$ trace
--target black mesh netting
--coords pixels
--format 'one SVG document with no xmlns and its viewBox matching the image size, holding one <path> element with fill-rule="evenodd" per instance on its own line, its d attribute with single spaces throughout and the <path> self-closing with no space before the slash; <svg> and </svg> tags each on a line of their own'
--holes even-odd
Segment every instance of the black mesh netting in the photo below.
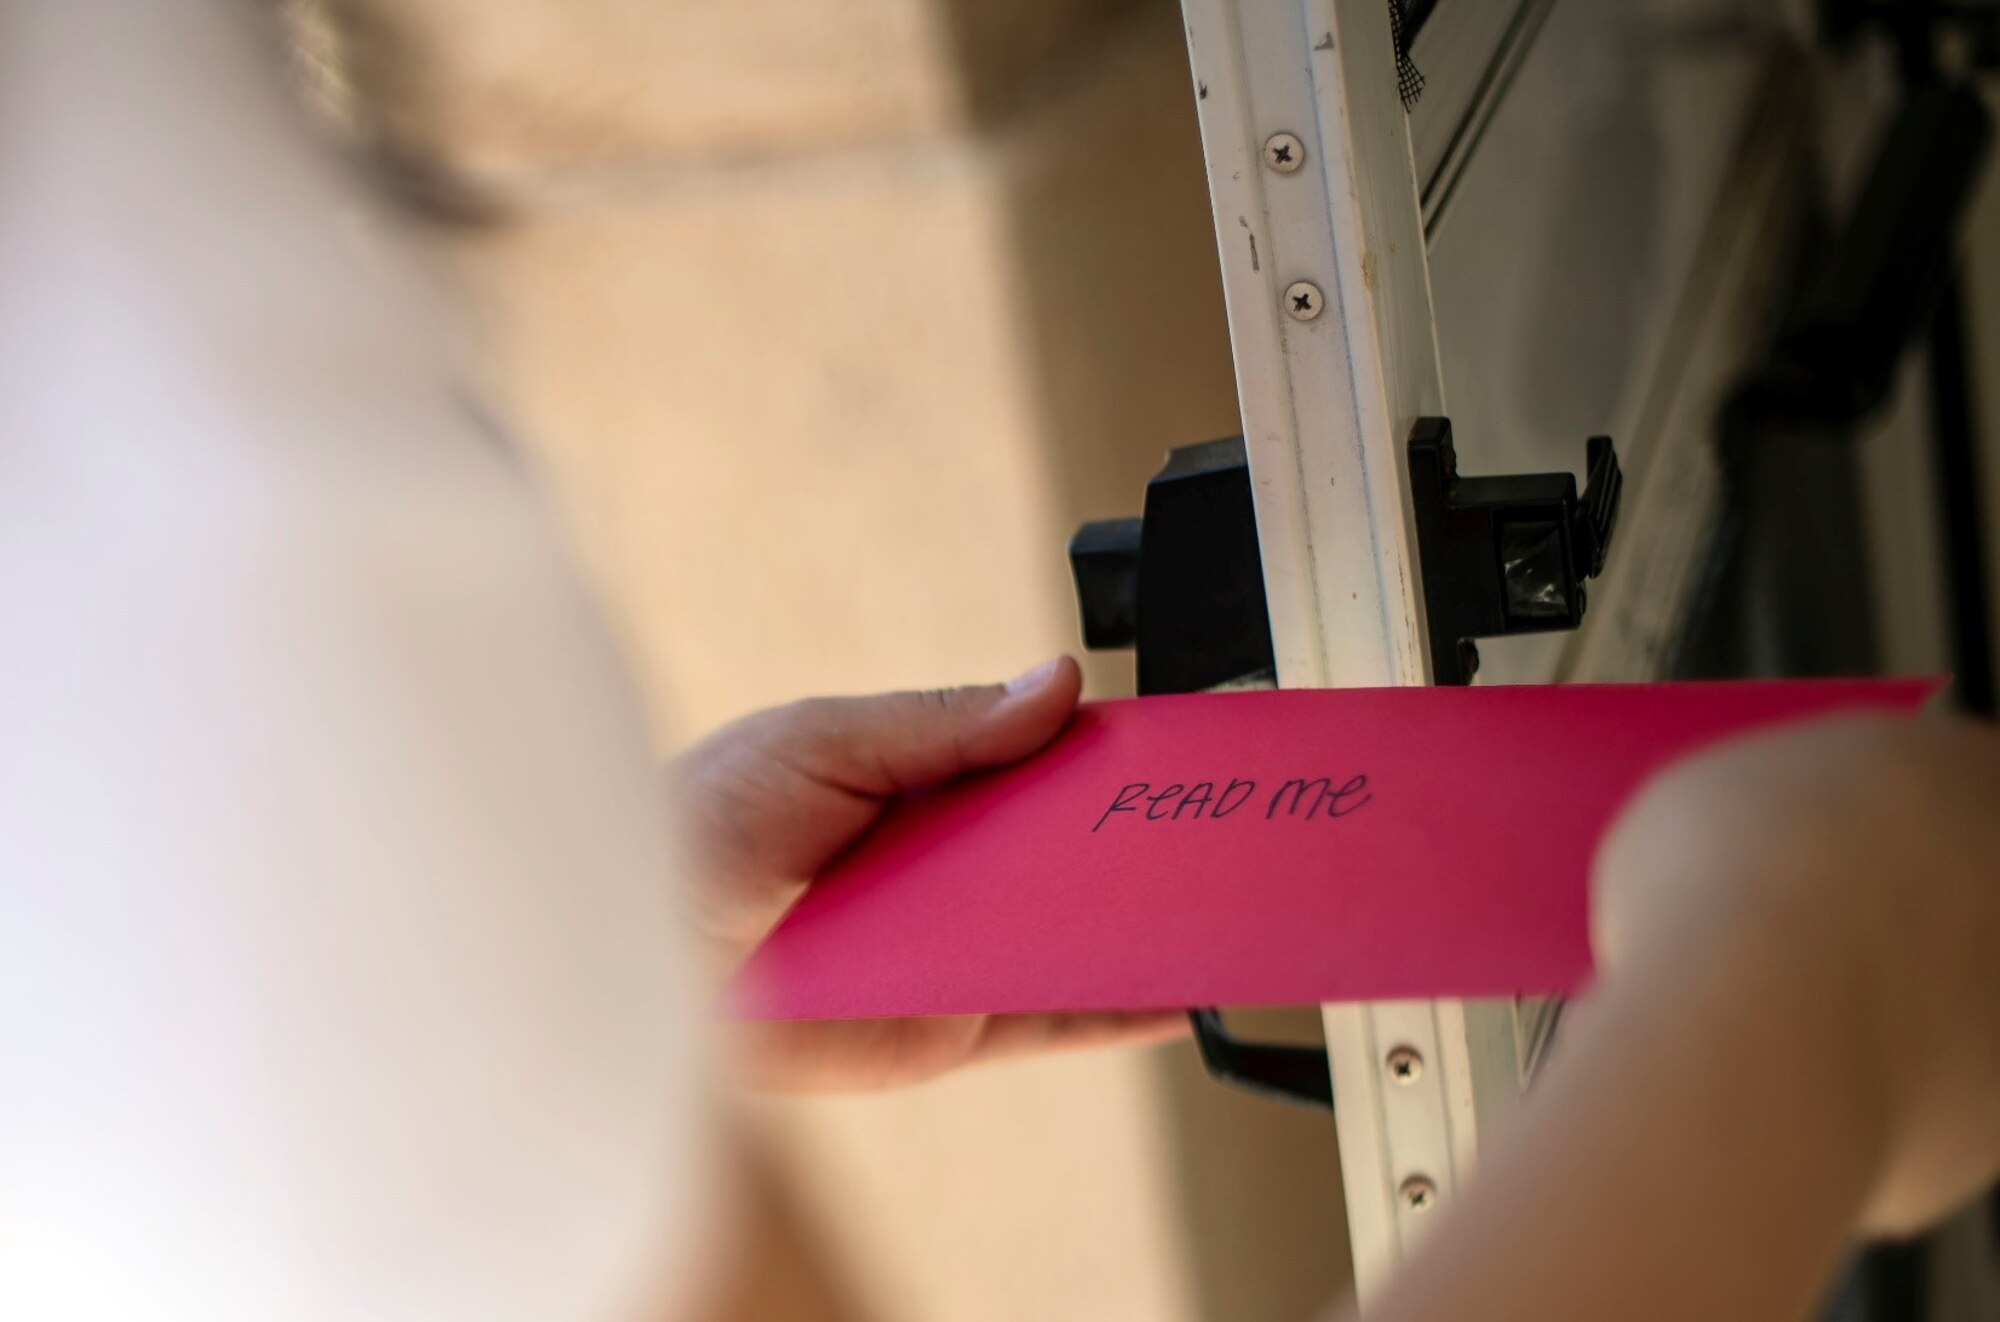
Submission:
<svg viewBox="0 0 2000 1322">
<path fill-rule="evenodd" d="M 1414 107 L 1425 86 L 1425 79 L 1411 57 L 1411 48 L 1418 31 L 1436 6 L 1436 0 L 1388 0 L 1397 62 L 1398 89 L 1402 104 L 1406 111 Z"/>
</svg>

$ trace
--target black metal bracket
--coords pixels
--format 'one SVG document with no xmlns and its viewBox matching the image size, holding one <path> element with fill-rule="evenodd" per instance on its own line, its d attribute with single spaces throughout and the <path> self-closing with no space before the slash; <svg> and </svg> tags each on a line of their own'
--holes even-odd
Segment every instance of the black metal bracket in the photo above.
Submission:
<svg viewBox="0 0 2000 1322">
<path fill-rule="evenodd" d="M 1202 1008 L 1188 1011 L 1199 1053 L 1205 1067 L 1214 1078 L 1279 1101 L 1332 1109 L 1333 1096 L 1327 1052 L 1321 1047 L 1243 1042 L 1228 1030 L 1218 1009 Z"/>
<path fill-rule="evenodd" d="M 1602 571 L 1618 512 L 1623 476 L 1610 438 L 1599 436 L 1587 442 L 1587 480 L 1580 499 L 1574 477 L 1567 473 L 1490 477 L 1460 477 L 1449 419 L 1428 416 L 1417 421 L 1408 440 L 1408 463 L 1435 683 L 1468 684 L 1478 665 L 1477 638 L 1577 628 L 1587 602 L 1584 582 Z"/>
<path fill-rule="evenodd" d="M 1177 448 L 1147 485 L 1143 518 L 1086 523 L 1070 542 L 1070 558 L 1079 598 L 1085 646 L 1094 650 L 1136 647 L 1140 694 L 1199 692 L 1225 685 L 1270 680 L 1274 667 L 1248 467 L 1241 437 Z"/>
<path fill-rule="evenodd" d="M 1069 551 L 1086 647 L 1095 650 L 1135 647 L 1140 694 L 1199 692 L 1227 685 L 1268 685 L 1274 682 L 1274 663 L 1247 460 L 1241 438 L 1229 438 L 1176 449 L 1147 487 L 1143 517 L 1085 523 L 1071 541 Z M 1216 1079 L 1278 1100 L 1331 1108 L 1332 1093 L 1326 1054 L 1320 1047 L 1245 1042 L 1232 1035 L 1216 1008 L 1197 1008 L 1188 1012 L 1202 1061 Z"/>
<path fill-rule="evenodd" d="M 1928 80 L 1906 87 L 1845 210 L 1836 215 L 1817 205 L 1802 218 L 1790 283 L 1764 348 L 1726 393 L 1715 424 L 1723 487 L 1720 513 L 1672 667 L 1677 677 L 1865 674 L 1880 665 L 1879 615 L 1856 446 L 1897 391 L 1916 350 L 1927 348 L 1940 574 L 1946 591 L 1957 697 L 1969 707 L 1992 706 L 1993 636 L 1983 553 L 1985 524 L 1955 268 L 1993 136 L 1991 116 L 1977 90 Z"/>
</svg>

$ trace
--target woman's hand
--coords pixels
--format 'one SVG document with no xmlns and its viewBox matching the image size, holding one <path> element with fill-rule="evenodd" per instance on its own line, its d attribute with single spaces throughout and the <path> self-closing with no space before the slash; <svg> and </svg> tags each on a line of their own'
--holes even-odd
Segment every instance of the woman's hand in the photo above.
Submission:
<svg viewBox="0 0 2000 1322">
<path fill-rule="evenodd" d="M 895 795 L 1020 760 L 1042 749 L 1066 724 L 1078 700 L 1082 679 L 1074 661 L 1062 656 L 1004 684 L 849 698 L 811 699 L 749 716 L 717 732 L 679 758 L 673 768 L 678 809 L 692 846 L 704 928 L 730 969 L 738 965 L 833 858 L 872 827 Z M 1051 1048 L 1165 1039 L 1185 1031 L 1180 1014 L 1151 1012 L 762 1023 L 740 1025 L 753 1082 L 785 1090 L 876 1088 L 914 1082 L 969 1063 Z"/>
</svg>

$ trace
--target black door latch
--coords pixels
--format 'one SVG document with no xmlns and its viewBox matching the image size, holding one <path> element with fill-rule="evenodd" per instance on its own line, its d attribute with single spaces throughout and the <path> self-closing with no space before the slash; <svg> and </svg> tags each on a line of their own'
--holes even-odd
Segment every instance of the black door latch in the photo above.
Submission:
<svg viewBox="0 0 2000 1322">
<path fill-rule="evenodd" d="M 1439 416 L 1418 419 L 1408 440 L 1408 463 L 1435 683 L 1468 684 L 1478 665 L 1477 638 L 1577 628 L 1587 606 L 1584 582 L 1602 572 L 1618 510 L 1623 476 L 1610 437 L 1591 437 L 1586 448 L 1586 481 L 1581 498 L 1571 473 L 1484 477 L 1460 477 L 1450 421 Z"/>
</svg>

